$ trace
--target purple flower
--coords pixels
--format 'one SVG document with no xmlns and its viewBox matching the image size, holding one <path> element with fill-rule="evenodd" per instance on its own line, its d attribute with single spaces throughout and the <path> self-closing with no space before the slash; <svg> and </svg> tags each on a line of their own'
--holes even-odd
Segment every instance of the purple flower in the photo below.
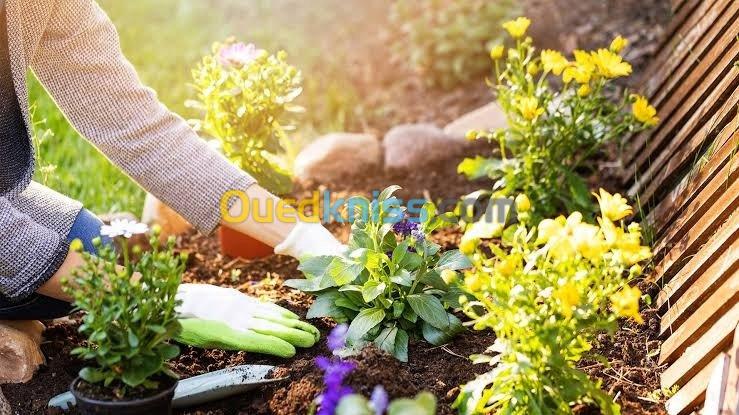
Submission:
<svg viewBox="0 0 739 415">
<path fill-rule="evenodd" d="M 411 221 L 407 219 L 404 219 L 400 221 L 393 224 L 393 231 L 398 235 L 405 237 L 409 236 L 414 231 L 419 230 L 419 224 L 415 222 Z"/>
<path fill-rule="evenodd" d="M 424 241 L 426 236 L 424 232 L 420 229 L 416 229 L 411 232 L 411 236 L 419 242 L 420 242 Z"/>
<path fill-rule="evenodd" d="M 241 42 L 225 45 L 220 49 L 218 57 L 219 62 L 224 66 L 231 67 L 241 67 L 250 63 L 255 59 L 256 59 L 260 52 L 254 44 L 245 44 Z"/>
<path fill-rule="evenodd" d="M 380 415 L 384 414 L 388 406 L 389 398 L 387 393 L 384 388 L 380 385 L 376 385 L 371 395 L 370 400 L 371 404 L 375 411 L 375 415 Z"/>
<path fill-rule="evenodd" d="M 325 387 L 323 392 L 318 398 L 320 407 L 316 415 L 334 415 L 335 410 L 342 398 L 353 393 L 352 388 L 343 384 L 345 377 L 355 369 L 355 364 L 351 362 L 321 356 L 316 358 L 315 361 L 318 367 L 323 370 L 324 374 L 323 379 Z"/>
<path fill-rule="evenodd" d="M 348 324 L 340 324 L 335 327 L 329 334 L 327 338 L 327 345 L 329 349 L 333 352 L 342 349 L 346 346 L 346 340 L 348 329 Z"/>
</svg>

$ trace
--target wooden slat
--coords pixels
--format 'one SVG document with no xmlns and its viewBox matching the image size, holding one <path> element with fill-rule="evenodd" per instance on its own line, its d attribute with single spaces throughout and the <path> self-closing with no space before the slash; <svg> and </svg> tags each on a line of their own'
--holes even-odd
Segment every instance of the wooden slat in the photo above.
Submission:
<svg viewBox="0 0 739 415">
<path fill-rule="evenodd" d="M 687 320 L 674 331 L 663 343 L 660 349 L 659 364 L 668 363 L 673 361 L 710 328 L 712 324 L 736 303 L 739 298 L 739 272 L 734 272 L 730 279 L 726 281 L 706 300 L 701 304 L 696 303 L 698 309 L 687 311 L 682 314 Z M 669 322 L 663 321 L 661 327 L 662 335 L 671 330 Z"/>
<path fill-rule="evenodd" d="M 722 407 L 721 415 L 736 415 L 739 411 L 739 326 L 738 324 L 735 330 L 733 344 L 729 352 L 730 362 L 729 372 L 727 378 L 727 383 L 725 389 L 725 398 Z"/>
<path fill-rule="evenodd" d="M 677 105 L 683 101 L 686 95 L 697 89 L 700 91 L 700 81 L 716 82 L 716 78 L 711 78 L 704 75 L 718 64 L 720 57 L 726 54 L 734 40 L 732 35 L 737 22 L 737 13 L 739 13 L 739 4 L 726 0 L 721 0 L 713 5 L 702 17 L 700 21 L 682 39 L 667 61 L 663 62 L 659 71 L 646 81 L 643 93 L 650 98 L 651 104 L 655 106 L 663 119 L 669 121 Z M 653 148 L 655 140 L 662 140 L 663 130 L 671 124 L 663 122 L 654 129 L 643 132 L 631 139 L 625 155 L 626 165 L 634 165 L 633 159 L 640 160 L 635 165 L 639 167 L 643 166 L 645 158 L 641 150 L 648 144 Z M 633 171 L 632 167 L 626 171 Z"/>
<path fill-rule="evenodd" d="M 730 358 L 727 353 L 721 353 L 718 358 L 718 362 L 715 363 L 708 382 L 702 414 L 707 415 L 720 415 L 721 407 L 724 399 L 725 391 L 725 385 L 729 370 Z"/>
<path fill-rule="evenodd" d="M 700 246 L 705 243 L 722 223 L 724 219 L 733 214 L 732 219 L 726 222 L 732 226 L 734 233 L 739 227 L 736 223 L 739 213 L 734 214 L 739 203 L 739 194 L 737 190 L 739 186 L 739 181 L 735 181 L 727 191 L 707 213 L 702 216 L 694 226 L 679 239 L 665 249 L 666 253 L 657 264 L 654 271 L 656 275 L 660 275 L 660 280 L 665 283 L 680 270 L 687 259 L 697 252 Z M 687 285 L 695 280 L 689 279 Z M 698 270 L 692 269 L 688 272 L 694 272 Z M 722 250 L 718 246 L 717 251 Z"/>
<path fill-rule="evenodd" d="M 705 165 L 695 172 L 687 175 L 676 188 L 671 191 L 654 209 L 650 210 L 647 219 L 657 237 L 662 235 L 667 224 L 672 222 L 677 215 L 682 213 L 685 205 L 691 202 L 711 181 L 725 164 L 731 164 L 729 171 L 735 171 L 739 163 L 739 157 L 736 157 L 739 144 L 739 115 L 735 120 L 724 128 L 715 143 L 717 150 L 709 156 Z"/>
<path fill-rule="evenodd" d="M 726 349 L 730 346 L 734 331 L 739 321 L 739 303 L 737 303 L 725 314 L 678 358 L 674 363 L 665 370 L 661 377 L 661 386 L 667 388 L 676 385 L 684 386 L 686 382 L 697 374 L 701 369 L 718 355 L 722 351 Z"/>
<path fill-rule="evenodd" d="M 739 183 L 736 179 L 739 174 L 737 167 L 739 163 L 734 163 L 724 167 L 720 173 L 700 192 L 694 201 L 690 203 L 683 214 L 676 218 L 669 226 L 653 248 L 656 258 L 660 257 L 678 241 L 688 233 L 702 231 L 706 223 L 711 220 L 713 224 L 720 224 L 725 218 L 739 207 Z"/>
<path fill-rule="evenodd" d="M 705 393 L 713 367 L 719 362 L 720 356 L 704 367 L 688 382 L 681 388 L 666 402 L 665 407 L 669 415 L 681 415 L 688 414 L 704 401 Z"/>
<path fill-rule="evenodd" d="M 715 138 L 720 131 L 736 117 L 739 100 L 739 71 L 735 71 L 724 77 L 720 82 L 705 99 L 705 104 L 698 107 L 690 118 L 675 136 L 656 157 L 629 190 L 629 195 L 633 197 L 638 194 L 641 200 L 649 202 L 658 190 L 669 191 L 666 186 L 668 181 L 674 178 L 679 171 L 689 164 L 704 143 Z M 639 191 L 647 184 L 646 189 Z"/>
</svg>

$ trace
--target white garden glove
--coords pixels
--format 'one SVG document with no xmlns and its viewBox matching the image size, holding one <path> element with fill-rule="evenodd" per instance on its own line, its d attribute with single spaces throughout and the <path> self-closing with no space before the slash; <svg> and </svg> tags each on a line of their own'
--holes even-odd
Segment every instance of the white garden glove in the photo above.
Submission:
<svg viewBox="0 0 739 415">
<path fill-rule="evenodd" d="M 313 326 L 300 320 L 297 315 L 275 304 L 258 300 L 234 289 L 202 284 L 180 284 L 176 298 L 182 302 L 177 309 L 182 329 L 176 339 L 183 343 L 199 347 L 249 351 L 286 357 L 290 357 L 295 354 L 295 347 L 311 347 L 319 340 L 320 332 Z"/>
<path fill-rule="evenodd" d="M 347 247 L 339 242 L 328 230 L 319 223 L 314 223 L 298 222 L 288 235 L 284 241 L 277 245 L 274 249 L 274 253 L 292 256 L 293 258 L 300 259 L 305 256 L 334 255 L 340 255 L 347 251 Z"/>
</svg>

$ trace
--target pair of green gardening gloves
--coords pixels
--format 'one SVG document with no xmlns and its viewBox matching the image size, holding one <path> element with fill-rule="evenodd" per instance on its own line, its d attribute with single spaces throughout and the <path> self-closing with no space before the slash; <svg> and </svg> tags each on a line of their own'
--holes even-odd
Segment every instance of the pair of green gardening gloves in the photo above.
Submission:
<svg viewBox="0 0 739 415">
<path fill-rule="evenodd" d="M 229 350 L 239 350 L 273 355 L 281 357 L 292 357 L 296 352 L 295 347 L 311 347 L 320 339 L 320 332 L 313 326 L 300 320 L 297 315 L 275 304 L 261 301 L 233 289 L 203 284 L 183 284 L 178 288 L 177 298 L 182 302 L 177 309 L 182 329 L 176 340 L 184 344 L 204 348 L 213 348 Z"/>
</svg>

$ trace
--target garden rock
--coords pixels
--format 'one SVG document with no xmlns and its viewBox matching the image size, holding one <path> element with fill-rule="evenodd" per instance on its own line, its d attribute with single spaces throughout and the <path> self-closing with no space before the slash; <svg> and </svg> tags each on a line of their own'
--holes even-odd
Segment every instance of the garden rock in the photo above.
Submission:
<svg viewBox="0 0 739 415">
<path fill-rule="evenodd" d="M 0 320 L 0 384 L 7 383 L 23 383 L 30 380 L 40 364 L 44 363 L 44 357 L 40 349 L 40 345 L 44 326 L 38 321 L 12 321 Z M 2 405 L 0 401 L 0 410 Z"/>
<path fill-rule="evenodd" d="M 0 390 L 0 415 L 10 415 L 12 414 L 10 405 L 5 398 L 3 394 L 1 388 Z"/>
<path fill-rule="evenodd" d="M 142 214 L 142 222 L 149 225 L 158 224 L 161 228 L 160 240 L 164 241 L 171 236 L 175 236 L 183 234 L 189 231 L 194 227 L 176 212 L 151 194 L 147 193 L 144 203 Z"/>
<path fill-rule="evenodd" d="M 383 142 L 385 157 L 385 168 L 389 170 L 405 170 L 438 160 L 447 158 L 451 155 L 461 153 L 468 147 L 468 143 L 445 134 L 440 128 L 430 124 L 407 124 L 394 127 L 386 135 Z"/>
<path fill-rule="evenodd" d="M 370 134 L 332 133 L 316 139 L 299 153 L 295 160 L 294 169 L 295 177 L 302 181 L 321 181 L 325 182 L 338 179 L 347 174 L 365 171 L 382 163 L 381 145 L 375 136 Z"/>
<path fill-rule="evenodd" d="M 450 136 L 459 139 L 463 139 L 469 130 L 479 130 L 486 131 L 506 127 L 507 123 L 505 114 L 496 101 L 494 101 L 486 105 L 461 116 L 461 117 L 444 127 L 444 132 Z"/>
</svg>

